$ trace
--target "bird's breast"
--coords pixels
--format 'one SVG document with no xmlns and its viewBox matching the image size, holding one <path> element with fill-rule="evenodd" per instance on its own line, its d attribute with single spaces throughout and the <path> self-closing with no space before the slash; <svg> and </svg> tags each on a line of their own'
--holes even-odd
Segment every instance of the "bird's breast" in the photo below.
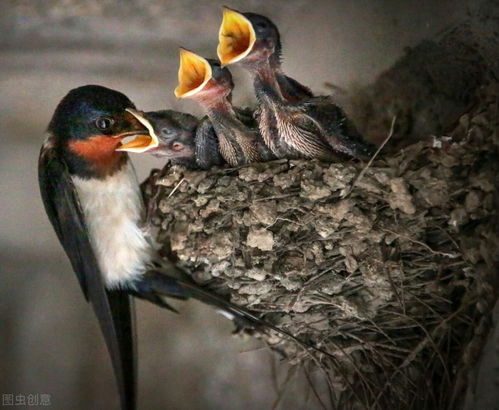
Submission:
<svg viewBox="0 0 499 410">
<path fill-rule="evenodd" d="M 77 191 L 92 245 L 95 253 L 103 276 L 109 288 L 117 287 L 141 275 L 146 265 L 150 263 L 155 252 L 142 226 L 144 208 L 137 178 L 132 165 L 129 161 L 126 165 L 112 175 L 102 179 L 83 179 L 73 175 L 73 182 Z"/>
</svg>

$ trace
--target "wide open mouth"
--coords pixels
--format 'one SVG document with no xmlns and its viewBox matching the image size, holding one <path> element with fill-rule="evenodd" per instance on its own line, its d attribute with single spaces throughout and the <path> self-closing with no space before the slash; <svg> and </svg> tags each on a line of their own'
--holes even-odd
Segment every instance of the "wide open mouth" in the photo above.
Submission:
<svg viewBox="0 0 499 410">
<path fill-rule="evenodd" d="M 115 151 L 123 151 L 139 153 L 146 152 L 159 146 L 159 140 L 152 127 L 149 121 L 145 118 L 144 113 L 127 107 L 126 111 L 131 114 L 142 124 L 147 128 L 148 132 L 128 132 L 119 136 L 122 138 L 122 144 Z"/>
<path fill-rule="evenodd" d="M 256 35 L 253 27 L 250 21 L 242 14 L 234 10 L 228 8 L 224 8 L 223 13 L 223 18 L 219 33 L 219 43 L 217 49 L 217 53 L 220 61 L 223 66 L 235 63 L 246 57 L 252 50 L 256 39 Z"/>
<path fill-rule="evenodd" d="M 174 92 L 177 98 L 186 98 L 194 95 L 203 89 L 207 83 L 212 77 L 212 70 L 208 61 L 204 58 L 188 50 L 181 48 L 180 51 L 180 65 L 178 75 L 179 83 Z"/>
</svg>

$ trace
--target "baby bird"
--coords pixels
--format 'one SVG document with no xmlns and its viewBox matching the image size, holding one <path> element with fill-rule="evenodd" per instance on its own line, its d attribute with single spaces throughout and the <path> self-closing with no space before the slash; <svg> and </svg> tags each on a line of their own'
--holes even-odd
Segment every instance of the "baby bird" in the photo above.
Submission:
<svg viewBox="0 0 499 410">
<path fill-rule="evenodd" d="M 226 68 L 222 68 L 216 60 L 206 59 L 186 49 L 180 49 L 179 83 L 175 90 L 176 98 L 191 98 L 200 104 L 206 112 L 218 138 L 220 152 L 225 161 L 232 166 L 236 166 L 269 160 L 274 158 L 271 153 L 262 141 L 257 127 L 251 127 L 247 122 L 247 115 L 235 110 L 232 104 L 232 91 L 234 86 L 230 72 Z"/>
<path fill-rule="evenodd" d="M 258 100 L 258 107 L 256 115 L 264 142 L 278 158 L 317 158 L 325 160 L 335 159 L 337 152 L 359 159 L 368 159 L 373 151 L 373 147 L 365 142 L 339 106 L 335 105 L 330 97 L 314 97 L 308 88 L 283 74 L 280 63 L 281 47 L 279 32 L 275 24 L 265 17 L 254 13 L 241 13 L 225 7 L 219 34 L 218 56 L 223 66 L 238 63 L 253 75 L 255 93 Z"/>
<path fill-rule="evenodd" d="M 129 109 L 128 111 L 136 117 L 148 130 L 152 138 L 157 139 L 158 145 L 148 150 L 150 154 L 160 158 L 166 158 L 173 164 L 181 165 L 189 169 L 209 169 L 213 167 L 222 165 L 224 161 L 219 151 L 218 140 L 211 123 L 208 118 L 204 117 L 200 120 L 190 114 L 169 110 L 145 112 Z"/>
</svg>

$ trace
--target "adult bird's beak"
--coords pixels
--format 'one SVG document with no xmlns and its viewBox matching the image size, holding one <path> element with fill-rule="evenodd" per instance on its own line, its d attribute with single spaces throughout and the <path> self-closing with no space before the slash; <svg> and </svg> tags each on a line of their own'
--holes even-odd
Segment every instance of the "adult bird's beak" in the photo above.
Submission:
<svg viewBox="0 0 499 410">
<path fill-rule="evenodd" d="M 219 33 L 219 43 L 217 49 L 217 53 L 222 66 L 224 66 L 238 62 L 245 57 L 251 52 L 256 40 L 256 36 L 255 31 L 250 21 L 242 14 L 224 6 L 223 13 L 223 18 Z"/>
<path fill-rule="evenodd" d="M 152 126 L 145 116 L 143 112 L 131 108 L 127 108 L 126 110 L 132 118 L 134 123 L 135 123 L 141 127 L 135 131 L 129 131 L 116 137 L 124 140 L 130 137 L 131 139 L 124 142 L 115 150 L 118 151 L 125 151 L 139 153 L 146 152 L 159 146 L 159 139 L 155 133 Z M 144 126 L 148 131 L 143 130 Z"/>
<path fill-rule="evenodd" d="M 212 77 L 212 70 L 208 61 L 204 58 L 188 50 L 181 48 L 180 51 L 180 65 L 178 75 L 179 83 L 174 92 L 177 98 L 186 98 L 192 96 L 202 90 Z"/>
</svg>

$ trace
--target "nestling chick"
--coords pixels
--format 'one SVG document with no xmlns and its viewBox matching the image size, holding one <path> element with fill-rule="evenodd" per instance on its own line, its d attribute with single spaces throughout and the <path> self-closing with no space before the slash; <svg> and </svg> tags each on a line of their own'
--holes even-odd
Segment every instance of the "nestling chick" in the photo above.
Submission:
<svg viewBox="0 0 499 410">
<path fill-rule="evenodd" d="M 224 161 L 219 151 L 218 140 L 211 123 L 207 117 L 198 120 L 195 116 L 185 113 L 169 110 L 154 111 L 146 113 L 134 110 L 129 110 L 149 131 L 158 141 L 158 146 L 151 148 L 148 152 L 156 157 L 168 159 L 171 163 L 181 165 L 191 169 L 209 169 L 215 166 L 223 165 Z"/>
<path fill-rule="evenodd" d="M 246 118 L 238 113 L 231 104 L 232 97 L 233 83 L 231 74 L 226 68 L 222 68 L 217 61 L 204 58 L 188 50 L 180 49 L 179 83 L 175 90 L 176 98 L 191 98 L 200 104 L 206 112 L 212 124 L 219 141 L 220 153 L 227 163 L 234 166 L 273 159 L 272 155 L 263 142 L 257 128 L 252 128 L 243 122 Z"/>
<path fill-rule="evenodd" d="M 253 75 L 255 93 L 258 100 L 258 109 L 256 114 L 262 136 L 266 144 L 277 157 L 294 158 L 318 158 L 328 160 L 334 159 L 337 152 L 361 159 L 366 159 L 370 157 L 373 150 L 371 145 L 363 141 L 359 133 L 348 119 L 341 108 L 335 104 L 330 97 L 313 97 L 309 89 L 282 73 L 280 62 L 281 50 L 280 36 L 277 27 L 266 17 L 252 13 L 240 13 L 225 7 L 219 35 L 218 57 L 223 65 L 238 63 Z"/>
</svg>

